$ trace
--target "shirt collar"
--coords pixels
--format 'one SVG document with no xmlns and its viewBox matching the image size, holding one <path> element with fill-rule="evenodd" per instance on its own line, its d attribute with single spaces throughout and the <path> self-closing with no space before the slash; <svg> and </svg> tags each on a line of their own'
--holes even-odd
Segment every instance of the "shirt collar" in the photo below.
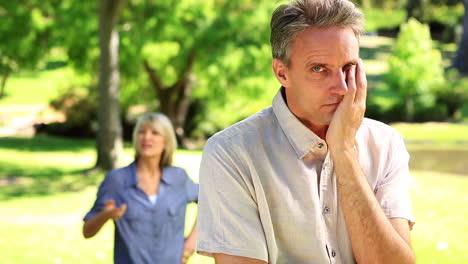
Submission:
<svg viewBox="0 0 468 264">
<path fill-rule="evenodd" d="M 137 171 L 137 162 L 135 161 L 129 165 L 130 173 L 130 177 L 128 178 L 127 185 L 130 186 L 137 186 L 138 182 Z M 162 182 L 167 185 L 170 185 L 174 183 L 176 179 L 176 177 L 171 177 L 170 172 L 172 166 L 168 167 L 163 167 L 162 171 L 162 175 L 161 182 Z"/>
<path fill-rule="evenodd" d="M 308 152 L 317 144 L 325 144 L 325 142 L 313 132 L 298 120 L 296 116 L 291 112 L 287 105 L 285 101 L 285 88 L 281 87 L 277 94 L 275 96 L 273 100 L 272 107 L 279 124 L 293 149 L 295 150 L 296 154 L 299 159 L 303 159 Z"/>
</svg>

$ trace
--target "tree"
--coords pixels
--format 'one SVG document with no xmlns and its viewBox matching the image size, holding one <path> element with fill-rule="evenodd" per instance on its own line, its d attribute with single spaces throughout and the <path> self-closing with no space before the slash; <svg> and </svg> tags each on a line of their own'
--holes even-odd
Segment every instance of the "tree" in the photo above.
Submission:
<svg viewBox="0 0 468 264">
<path fill-rule="evenodd" d="M 105 169 L 114 169 L 117 165 L 118 157 L 122 149 L 122 128 L 120 120 L 119 87 L 120 83 L 119 60 L 119 35 L 116 26 L 121 12 L 128 0 L 98 0 L 99 34 L 99 47 L 100 51 L 99 64 L 99 85 L 98 124 L 97 147 L 97 159 L 96 166 Z"/>
<path fill-rule="evenodd" d="M 51 33 L 52 25 L 48 12 L 51 6 L 46 4 L 42 5 L 33 0 L 27 1 L 3 1 L 0 7 L 0 42 L 0 72 L 1 76 L 0 87 L 0 99 L 6 95 L 5 89 L 8 78 L 12 72 L 22 69 L 30 69 L 35 68 L 50 48 L 49 42 Z"/>
<path fill-rule="evenodd" d="M 427 5 L 425 5 L 427 1 L 423 0 L 408 0 L 406 5 L 407 17 L 407 21 L 411 18 L 415 18 L 420 21 L 423 21 L 424 17 L 425 7 Z"/>
<path fill-rule="evenodd" d="M 407 23 L 403 24 L 396 43 L 394 47 L 393 53 L 389 60 L 389 71 L 385 78 L 388 87 L 397 91 L 401 98 L 405 116 L 405 121 L 414 121 L 415 112 L 417 108 L 428 108 L 435 104 L 435 93 L 437 88 L 443 83 L 444 79 L 441 55 L 439 51 L 432 48 L 432 42 L 428 26 L 420 23 L 412 17 Z"/>
<path fill-rule="evenodd" d="M 453 66 L 464 76 L 468 76 L 468 0 L 463 0 L 464 8 L 463 27 L 463 31 L 460 43 L 459 44 L 457 53 L 455 58 L 453 62 Z"/>
<path fill-rule="evenodd" d="M 121 91 L 121 105 L 124 112 L 130 105 L 141 104 L 149 105 L 149 110 L 161 111 L 170 117 L 181 140 L 185 137 L 184 127 L 187 122 L 187 114 L 195 99 L 198 103 L 197 116 L 214 111 L 210 109 L 236 105 L 237 109 L 228 109 L 225 115 L 214 118 L 198 118 L 203 122 L 207 120 L 225 124 L 234 122 L 247 113 L 243 110 L 248 108 L 249 114 L 254 110 L 250 105 L 259 101 L 257 96 L 267 94 L 262 92 L 269 82 L 263 78 L 274 79 L 270 72 L 271 51 L 268 44 L 269 32 L 269 17 L 275 5 L 266 0 L 259 1 L 245 0 L 235 2 L 224 0 L 205 0 L 202 5 L 196 0 L 161 1 L 151 0 L 145 1 L 129 0 L 126 8 L 122 9 L 117 27 L 120 35 L 119 63 L 122 80 Z M 60 11 L 57 11 L 58 23 L 65 25 L 55 38 L 62 39 L 72 66 L 81 71 L 95 73 L 98 62 L 98 27 L 93 16 L 97 14 L 95 5 L 89 0 L 78 5 L 68 4 L 60 4 Z M 236 104 L 226 104 L 226 97 L 233 97 L 246 99 Z M 260 78 L 252 81 L 248 84 L 243 82 L 253 76 Z M 203 129 L 212 132 L 220 126 Z M 225 117 L 229 115 L 229 122 Z"/>
<path fill-rule="evenodd" d="M 210 92 L 204 93 L 205 99 L 213 94 L 220 95 L 224 94 L 225 87 L 221 83 L 238 81 L 242 75 L 262 75 L 253 70 L 259 62 L 250 57 L 242 59 L 243 67 L 232 63 L 225 65 L 219 65 L 225 57 L 230 56 L 229 52 L 235 51 L 239 55 L 250 52 L 241 49 L 253 49 L 265 51 L 264 46 L 268 41 L 268 32 L 269 16 L 274 6 L 265 1 L 244 0 L 239 2 L 226 1 L 204 1 L 202 6 L 197 1 L 187 0 L 179 1 L 161 1 L 131 2 L 129 8 L 123 12 L 122 39 L 126 44 L 121 53 L 124 58 L 127 76 L 140 76 L 139 68 L 134 66 L 140 64 L 147 75 L 146 79 L 151 85 L 158 100 L 158 109 L 169 117 L 174 125 L 179 141 L 183 143 L 185 135 L 184 126 L 186 122 L 188 110 L 193 98 L 193 90 L 207 89 L 200 86 L 206 76 L 207 68 L 220 67 L 231 69 L 219 73 L 224 76 L 222 82 L 208 82 Z M 268 69 L 269 62 L 264 61 Z M 233 71 L 233 67 L 238 68 Z"/>
</svg>

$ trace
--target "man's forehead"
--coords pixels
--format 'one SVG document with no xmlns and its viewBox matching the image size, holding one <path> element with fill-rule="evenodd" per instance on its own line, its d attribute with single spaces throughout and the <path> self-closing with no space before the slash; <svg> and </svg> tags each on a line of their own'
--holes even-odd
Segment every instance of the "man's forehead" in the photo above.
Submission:
<svg viewBox="0 0 468 264">
<path fill-rule="evenodd" d="M 359 43 L 358 37 L 355 34 L 351 27 L 337 26 L 332 26 L 330 27 L 309 27 L 305 29 L 295 36 L 293 42 L 309 42 L 308 44 L 318 43 L 326 41 L 349 41 L 350 43 L 354 42 Z"/>
<path fill-rule="evenodd" d="M 335 59 L 339 58 L 341 60 L 352 62 L 357 60 L 359 56 L 359 43 L 357 38 L 351 28 L 340 27 L 318 28 L 312 28 L 312 27 L 305 30 L 295 38 L 291 46 L 292 55 L 299 55 L 301 60 L 311 61 L 315 61 L 315 63 L 328 64 Z"/>
</svg>

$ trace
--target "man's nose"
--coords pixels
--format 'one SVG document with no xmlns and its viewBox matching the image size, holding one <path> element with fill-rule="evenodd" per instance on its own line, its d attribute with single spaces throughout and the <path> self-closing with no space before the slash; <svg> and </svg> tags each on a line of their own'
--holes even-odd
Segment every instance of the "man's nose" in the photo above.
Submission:
<svg viewBox="0 0 468 264">
<path fill-rule="evenodd" d="M 340 70 L 336 72 L 333 77 L 333 84 L 331 88 L 331 92 L 334 94 L 340 95 L 344 95 L 347 93 L 348 89 L 347 85 L 346 80 L 347 71 L 344 71 Z"/>
</svg>

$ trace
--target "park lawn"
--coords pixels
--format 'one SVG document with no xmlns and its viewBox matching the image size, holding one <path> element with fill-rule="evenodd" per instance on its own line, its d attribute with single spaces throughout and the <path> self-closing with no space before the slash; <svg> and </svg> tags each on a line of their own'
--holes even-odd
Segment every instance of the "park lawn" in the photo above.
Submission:
<svg viewBox="0 0 468 264">
<path fill-rule="evenodd" d="M 112 224 L 108 223 L 98 236 L 88 240 L 83 239 L 81 235 L 81 219 L 90 207 L 95 197 L 97 185 L 103 177 L 103 173 L 96 173 L 84 176 L 81 171 L 92 166 L 94 161 L 94 142 L 90 140 L 77 140 L 52 137 L 37 137 L 32 139 L 20 138 L 0 138 L 0 223 L 3 227 L 0 231 L 0 263 L 112 263 L 113 229 Z M 412 193 L 414 212 L 417 222 L 413 234 L 413 245 L 418 258 L 418 263 L 464 263 L 468 261 L 463 253 L 468 251 L 468 242 L 463 234 L 466 229 L 465 219 L 468 215 L 463 206 L 468 202 L 464 190 L 468 189 L 468 180 L 466 176 L 434 172 L 414 171 L 413 176 Z M 197 181 L 201 151 L 177 150 L 175 163 L 187 169 L 189 175 Z M 193 224 L 197 206 L 191 205 L 188 209 L 186 223 L 187 231 Z M 121 164 L 125 165 L 132 160 L 132 147 L 127 143 Z M 213 263 L 210 258 L 195 255 L 191 260 L 191 264 L 198 263 L 202 264 Z M 8 176 L 18 179 L 14 184 L 5 184 Z M 412 134 L 420 132 L 412 130 Z"/>
<path fill-rule="evenodd" d="M 468 177 L 465 175 L 459 175 L 422 171 L 412 172 L 414 179 L 411 188 L 414 215 L 416 219 L 416 224 L 412 233 L 412 242 L 417 258 L 417 263 L 425 264 L 452 263 L 468 263 L 468 237 L 466 236 L 468 211 L 464 209 L 468 201 L 468 197 L 465 192 L 468 188 Z"/>
<path fill-rule="evenodd" d="M 71 85 L 76 85 L 79 79 L 76 73 L 69 67 L 62 67 L 57 69 L 44 70 L 28 71 L 13 74 L 7 81 L 5 89 L 6 97 L 1 99 L 1 103 L 7 105 L 27 105 L 31 104 L 36 105 L 48 105 L 52 99 L 56 97 L 61 91 L 67 88 Z"/>
<path fill-rule="evenodd" d="M 32 139 L 22 138 L 0 138 L 0 223 L 3 227 L 0 231 L 0 247 L 3 251 L 0 255 L 0 263 L 111 263 L 113 244 L 113 225 L 109 222 L 98 235 L 86 241 L 81 234 L 82 218 L 94 201 L 98 185 L 104 175 L 101 171 L 85 176 L 82 171 L 93 166 L 95 159 L 93 140 L 77 140 L 54 137 L 37 137 Z M 194 180 L 198 182 L 198 168 L 201 156 L 201 151 L 178 150 L 175 159 L 175 164 L 185 168 Z M 187 211 L 186 228 L 187 232 L 193 226 L 197 209 L 196 205 L 189 205 Z M 132 161 L 133 150 L 127 142 L 121 162 L 121 167 Z M 200 263 L 212 263 L 210 258 L 195 255 L 189 264 Z M 5 184 L 9 178 L 14 178 L 14 184 Z"/>
<path fill-rule="evenodd" d="M 411 145 L 423 144 L 424 145 L 430 144 L 435 145 L 457 146 L 467 148 L 468 146 L 468 123 L 445 123 L 430 122 L 426 123 L 395 123 L 390 125 L 401 133 L 406 142 Z"/>
</svg>

